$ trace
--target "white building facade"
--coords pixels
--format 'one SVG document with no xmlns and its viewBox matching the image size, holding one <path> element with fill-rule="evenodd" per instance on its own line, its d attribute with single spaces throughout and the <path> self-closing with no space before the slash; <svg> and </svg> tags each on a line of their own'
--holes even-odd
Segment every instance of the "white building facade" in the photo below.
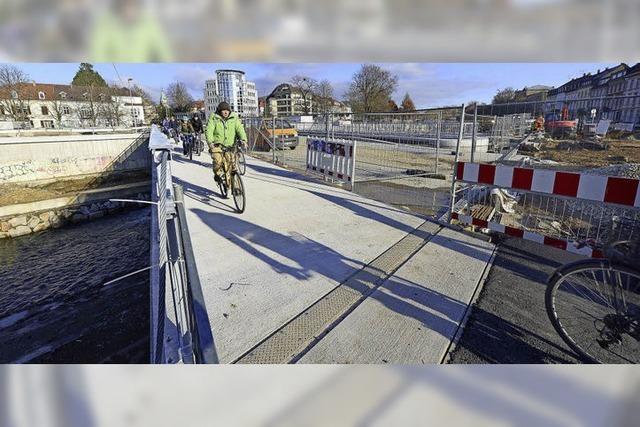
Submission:
<svg viewBox="0 0 640 427">
<path fill-rule="evenodd" d="M 33 83 L 23 84 L 16 88 L 8 91 L 0 91 L 0 121 L 11 123 L 10 128 L 79 128 L 137 126 L 145 124 L 145 114 L 143 102 L 141 96 L 129 96 L 127 89 L 117 88 L 91 88 L 67 85 Z M 19 114 L 14 113 L 17 109 Z"/>
<path fill-rule="evenodd" d="M 205 102 L 205 112 L 207 117 L 216 110 L 217 105 L 222 101 L 228 102 L 233 110 L 243 117 L 257 116 L 259 112 L 258 107 L 258 96 L 255 83 L 247 80 L 244 71 L 224 69 L 216 71 L 216 79 L 207 80 L 205 83 L 204 98 Z"/>
</svg>

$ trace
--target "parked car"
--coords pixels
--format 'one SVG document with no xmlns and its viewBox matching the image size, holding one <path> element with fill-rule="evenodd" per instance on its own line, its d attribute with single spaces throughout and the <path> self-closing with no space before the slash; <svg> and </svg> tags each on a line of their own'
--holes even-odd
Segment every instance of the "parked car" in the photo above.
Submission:
<svg viewBox="0 0 640 427">
<path fill-rule="evenodd" d="M 255 146 L 255 150 L 270 151 L 272 147 L 270 143 L 275 143 L 275 147 L 280 150 L 287 148 L 293 150 L 299 145 L 299 136 L 297 130 L 288 120 L 282 119 L 268 119 L 261 120 L 258 129 L 252 129 L 252 131 L 258 130 Z"/>
</svg>

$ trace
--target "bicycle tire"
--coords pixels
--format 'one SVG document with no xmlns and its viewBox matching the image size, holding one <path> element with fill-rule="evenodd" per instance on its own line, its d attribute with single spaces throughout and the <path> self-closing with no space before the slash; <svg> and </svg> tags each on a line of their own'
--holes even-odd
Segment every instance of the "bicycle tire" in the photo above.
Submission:
<svg viewBox="0 0 640 427">
<path fill-rule="evenodd" d="M 236 154 L 236 158 L 237 168 L 239 175 L 243 176 L 246 172 L 246 160 L 243 152 L 239 150 L 238 150 Z"/>
<path fill-rule="evenodd" d="M 596 332 L 603 333 L 597 329 L 606 323 L 607 314 L 601 319 L 595 314 L 597 310 L 586 310 L 579 306 L 588 301 L 600 307 L 600 312 L 615 310 L 615 314 L 609 314 L 609 316 L 620 316 L 618 308 L 604 306 L 610 302 L 607 294 L 597 293 L 591 290 L 587 292 L 584 281 L 579 284 L 580 290 L 575 286 L 569 285 L 574 290 L 568 291 L 563 288 L 564 294 L 572 295 L 562 299 L 572 300 L 578 311 L 582 312 L 583 325 L 590 325 L 587 329 L 586 339 L 578 339 L 575 333 L 567 331 L 568 322 L 562 320 L 558 314 L 559 287 L 568 282 L 567 278 L 575 277 L 579 274 L 591 273 L 594 283 L 598 283 L 597 272 L 609 274 L 613 272 L 635 278 L 636 282 L 640 284 L 640 272 L 624 265 L 606 260 L 589 259 L 568 264 L 556 270 L 549 280 L 545 295 L 545 304 L 548 316 L 556 331 L 567 345 L 578 355 L 579 359 L 587 363 L 639 363 L 640 352 L 639 348 L 640 342 L 636 336 L 623 337 L 630 348 L 629 357 L 620 356 L 615 352 L 621 348 L 616 345 L 615 350 L 610 351 L 599 343 Z M 630 307 L 626 309 L 634 312 L 630 315 L 636 320 L 635 336 L 639 329 L 637 324 L 640 313 L 640 287 L 636 284 L 631 292 L 634 298 L 630 300 Z M 604 279 L 602 288 L 608 290 L 611 286 Z M 590 343 L 586 348 L 582 340 Z M 591 333 L 594 337 L 593 341 L 588 338 Z M 600 288 L 596 286 L 600 293 Z M 594 347 L 594 343 L 599 344 Z"/>
<path fill-rule="evenodd" d="M 243 183 L 241 178 L 238 173 L 233 173 L 231 180 L 231 191 L 236 209 L 239 214 L 243 213 L 246 207 L 246 196 Z"/>
</svg>

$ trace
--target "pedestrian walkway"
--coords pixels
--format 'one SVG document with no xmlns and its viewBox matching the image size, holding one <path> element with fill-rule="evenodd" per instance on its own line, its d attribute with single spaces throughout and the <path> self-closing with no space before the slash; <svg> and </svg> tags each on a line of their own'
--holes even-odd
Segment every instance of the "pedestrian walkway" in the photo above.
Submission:
<svg viewBox="0 0 640 427">
<path fill-rule="evenodd" d="M 240 215 L 234 212 L 232 199 L 221 199 L 214 184 L 208 157 L 203 155 L 191 161 L 175 153 L 172 164 L 173 182 L 184 187 L 187 217 L 195 258 L 220 363 L 261 363 L 438 363 L 456 332 L 494 248 L 491 244 L 439 226 L 412 214 L 322 183 L 256 159 L 249 158 L 245 183 L 247 203 L 246 211 Z"/>
</svg>

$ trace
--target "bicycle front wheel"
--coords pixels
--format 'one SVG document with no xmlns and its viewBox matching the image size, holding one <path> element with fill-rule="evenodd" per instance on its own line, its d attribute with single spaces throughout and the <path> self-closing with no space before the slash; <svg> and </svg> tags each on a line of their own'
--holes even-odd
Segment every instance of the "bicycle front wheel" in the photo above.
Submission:
<svg viewBox="0 0 640 427">
<path fill-rule="evenodd" d="M 231 190 L 235 206 L 238 213 L 243 213 L 246 205 L 246 201 L 245 192 L 242 180 L 239 174 L 233 173 L 232 177 Z"/>
<path fill-rule="evenodd" d="M 237 168 L 239 175 L 244 175 L 246 172 L 246 160 L 243 152 L 242 151 L 238 151 L 236 156 Z"/>
<path fill-rule="evenodd" d="M 554 273 L 547 288 L 545 299 L 547 312 L 554 327 L 566 344 L 579 355 L 583 361 L 591 363 L 640 363 L 640 272 L 621 265 L 613 264 L 606 260 L 584 260 L 564 266 Z"/>
</svg>

